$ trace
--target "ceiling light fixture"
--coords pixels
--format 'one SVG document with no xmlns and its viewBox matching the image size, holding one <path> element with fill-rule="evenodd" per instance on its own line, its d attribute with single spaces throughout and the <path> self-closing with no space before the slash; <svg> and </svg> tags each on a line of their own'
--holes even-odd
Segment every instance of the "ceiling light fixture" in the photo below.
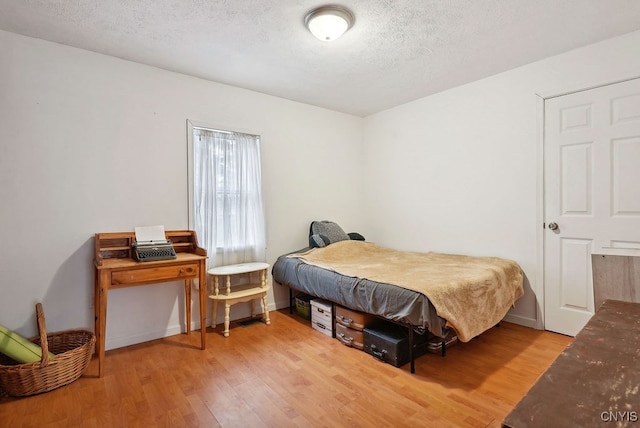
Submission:
<svg viewBox="0 0 640 428">
<path fill-rule="evenodd" d="M 347 8 L 337 5 L 329 5 L 319 7 L 307 13 L 304 19 L 305 24 L 314 36 L 323 41 L 332 41 L 338 38 L 348 30 L 353 24 L 354 20 L 354 16 Z"/>
</svg>

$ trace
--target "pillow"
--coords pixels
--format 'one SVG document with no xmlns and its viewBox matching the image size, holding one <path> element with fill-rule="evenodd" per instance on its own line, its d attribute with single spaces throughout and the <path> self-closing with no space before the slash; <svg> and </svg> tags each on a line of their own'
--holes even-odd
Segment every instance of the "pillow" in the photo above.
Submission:
<svg viewBox="0 0 640 428">
<path fill-rule="evenodd" d="M 313 221 L 310 226 L 310 242 L 311 240 L 311 236 L 316 235 L 322 235 L 322 239 L 326 245 L 337 242 L 350 239 L 349 235 L 338 225 L 334 222 L 328 221 Z M 324 239 L 326 238 L 328 242 Z"/>
<path fill-rule="evenodd" d="M 330 244 L 331 243 L 329 239 L 329 238 L 324 235 L 318 234 L 314 234 L 309 237 L 309 246 L 312 248 L 321 247 L 319 248 L 324 247 Z"/>
<path fill-rule="evenodd" d="M 42 351 L 41 347 L 31 342 L 25 338 L 7 328 L 0 325 L 0 352 L 8 356 L 14 360 L 21 363 L 31 363 L 41 361 Z M 54 353 L 49 353 L 49 357 L 54 357 Z"/>
<path fill-rule="evenodd" d="M 364 236 L 356 232 L 351 232 L 347 234 L 349 236 L 351 240 L 365 241 L 365 240 Z"/>
</svg>

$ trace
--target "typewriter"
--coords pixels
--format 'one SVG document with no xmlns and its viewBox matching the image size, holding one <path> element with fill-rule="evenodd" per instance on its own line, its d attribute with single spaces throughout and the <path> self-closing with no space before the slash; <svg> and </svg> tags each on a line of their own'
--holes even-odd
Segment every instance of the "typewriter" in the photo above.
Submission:
<svg viewBox="0 0 640 428">
<path fill-rule="evenodd" d="M 132 245 L 132 252 L 136 260 L 140 262 L 173 259 L 177 257 L 171 241 L 166 238 L 164 226 L 161 225 L 157 226 L 135 227 L 135 234 L 136 238 Z"/>
<path fill-rule="evenodd" d="M 136 260 L 140 262 L 173 259 L 177 257 L 171 241 L 166 239 L 164 242 L 146 242 L 138 243 L 137 241 L 132 244 L 132 251 Z"/>
</svg>

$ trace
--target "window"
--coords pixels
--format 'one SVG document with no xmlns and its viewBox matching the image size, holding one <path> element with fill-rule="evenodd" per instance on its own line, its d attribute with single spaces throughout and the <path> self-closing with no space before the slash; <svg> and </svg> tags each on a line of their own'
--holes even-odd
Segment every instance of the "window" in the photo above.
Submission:
<svg viewBox="0 0 640 428">
<path fill-rule="evenodd" d="M 262 200 L 260 150 L 260 136 L 250 134 L 220 130 L 196 125 L 189 121 L 189 203 L 190 225 L 196 231 L 200 245 L 208 251 L 210 266 L 215 266 L 265 260 L 265 226 Z"/>
</svg>

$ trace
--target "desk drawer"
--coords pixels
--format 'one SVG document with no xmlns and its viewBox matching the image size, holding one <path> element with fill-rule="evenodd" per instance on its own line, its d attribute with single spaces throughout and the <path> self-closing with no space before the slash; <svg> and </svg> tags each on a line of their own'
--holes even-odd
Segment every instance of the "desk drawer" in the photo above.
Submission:
<svg viewBox="0 0 640 428">
<path fill-rule="evenodd" d="M 112 272 L 111 281 L 111 285 L 115 286 L 120 285 L 177 280 L 184 278 L 192 278 L 198 276 L 198 265 L 195 263 L 191 264 L 186 264 L 179 266 L 153 267 L 145 268 L 139 268 L 131 270 L 117 271 Z"/>
</svg>

